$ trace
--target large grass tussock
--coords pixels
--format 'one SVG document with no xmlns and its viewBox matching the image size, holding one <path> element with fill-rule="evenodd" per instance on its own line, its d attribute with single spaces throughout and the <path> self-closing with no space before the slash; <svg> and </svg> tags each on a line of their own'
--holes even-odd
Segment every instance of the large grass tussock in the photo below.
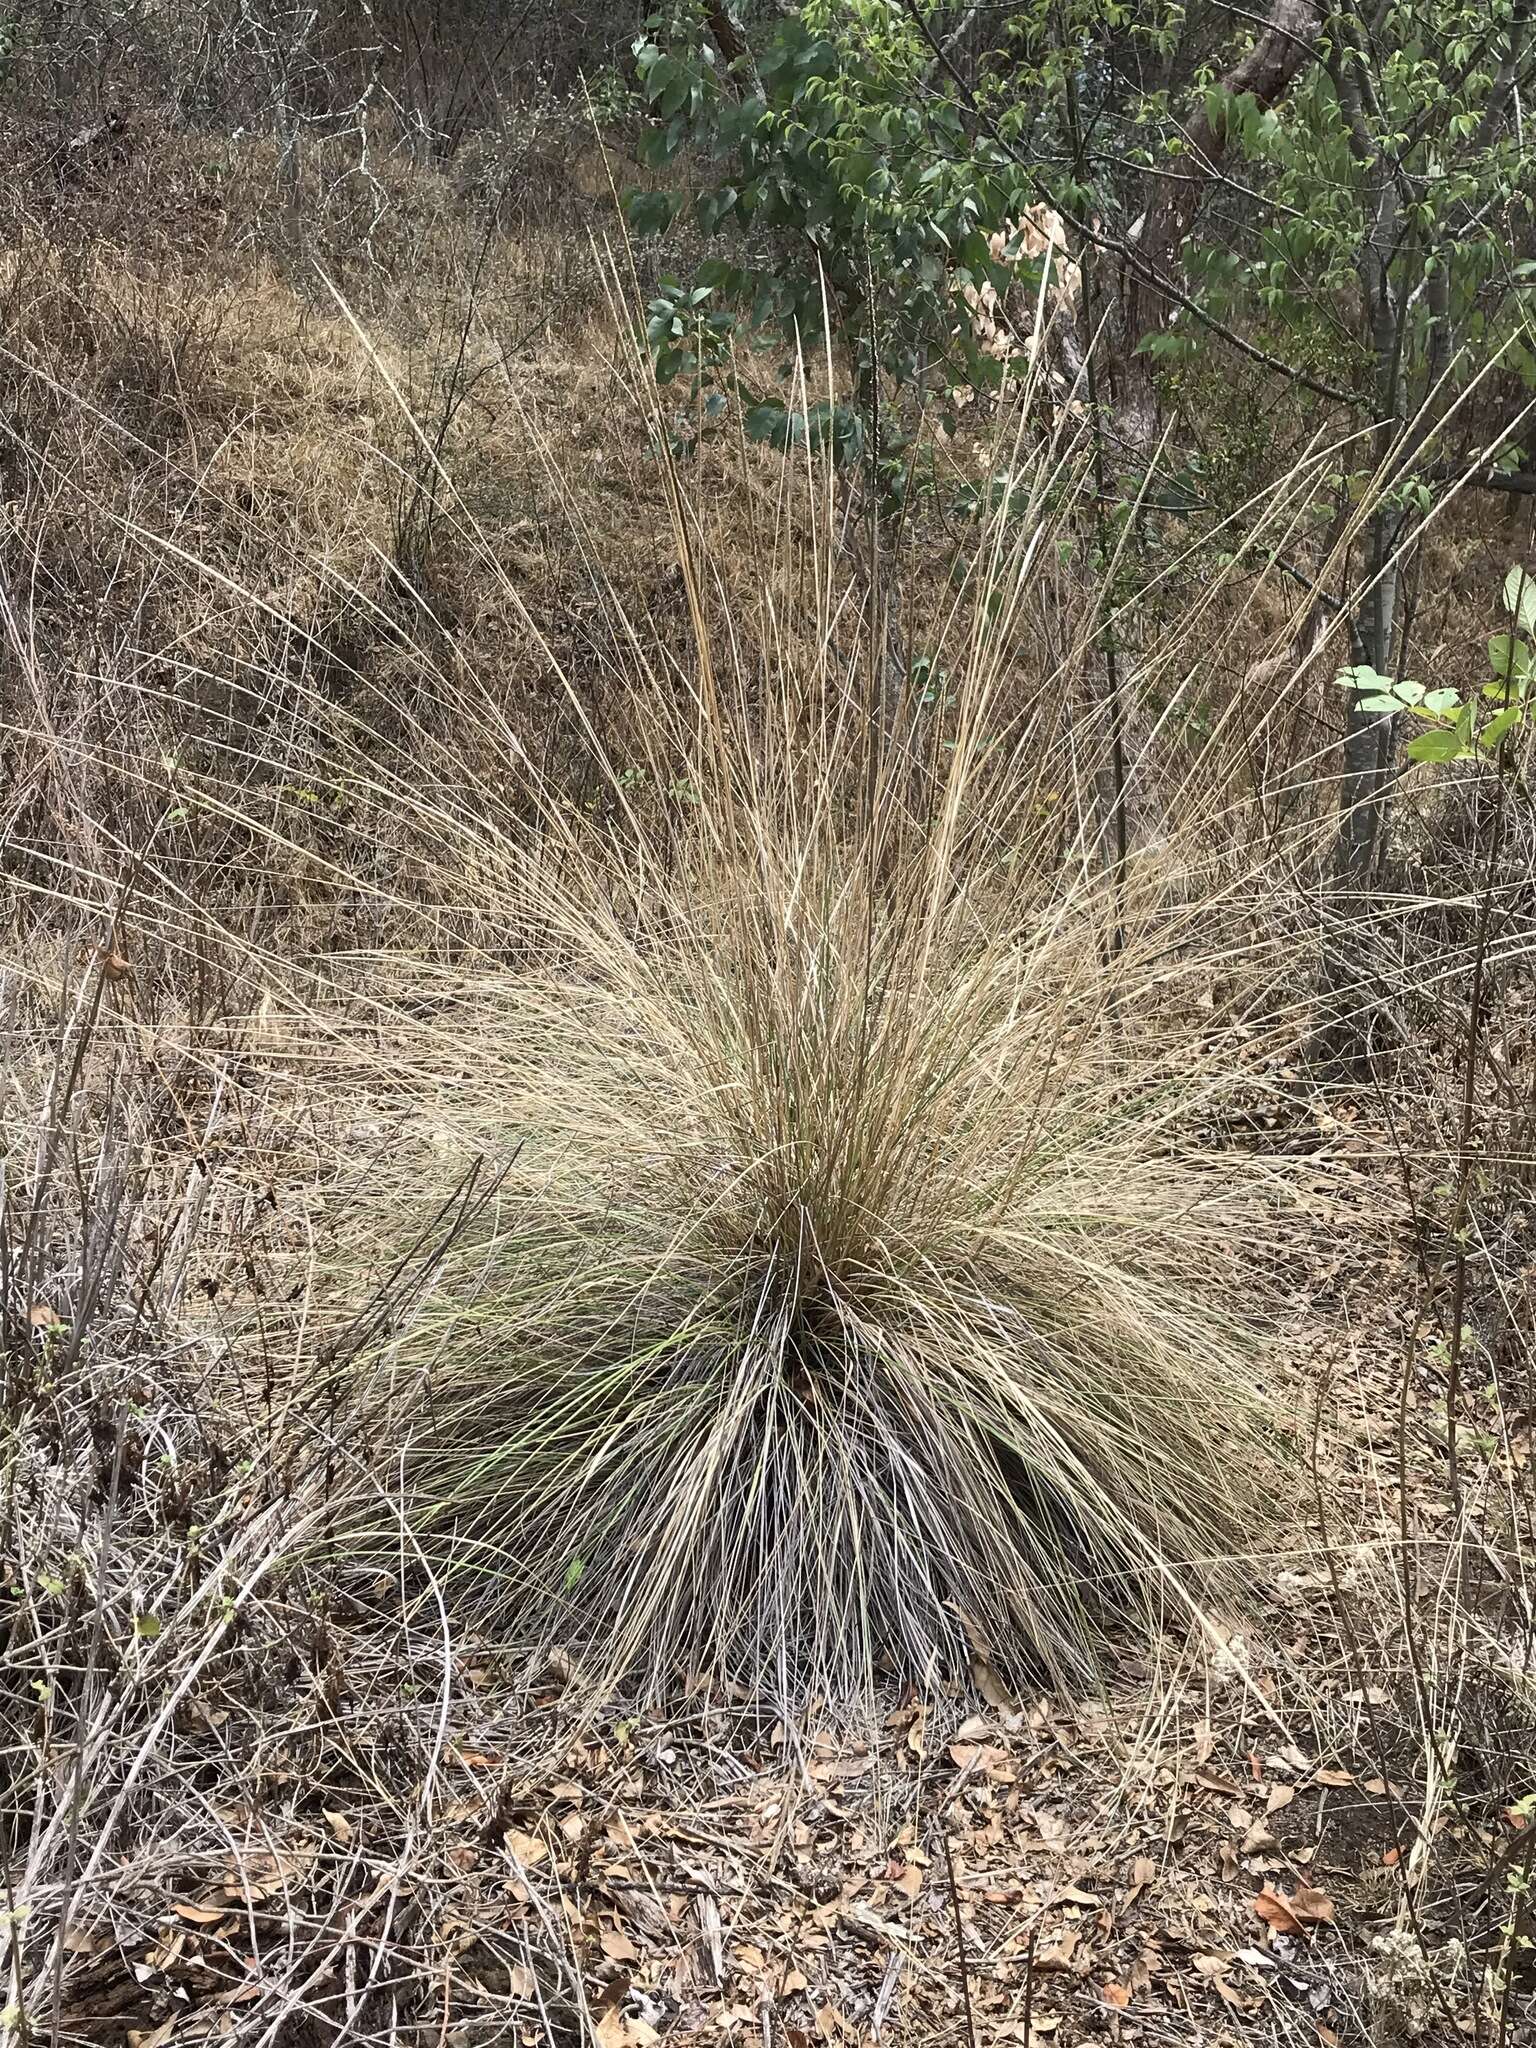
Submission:
<svg viewBox="0 0 1536 2048">
<path fill-rule="evenodd" d="M 428 1069 L 445 1054 L 461 1072 L 448 1113 L 506 1161 L 491 1228 L 454 1263 L 439 1307 L 392 1356 L 425 1387 L 409 1473 L 421 1518 L 450 1546 L 459 1593 L 501 1623 L 578 1651 L 596 1678 L 708 1668 L 779 1693 L 858 1688 L 882 1669 L 927 1682 L 980 1654 L 1014 1674 L 1080 1675 L 1126 1625 L 1189 1612 L 1236 1573 L 1273 1472 L 1259 1387 L 1262 1320 L 1240 1274 L 1243 1249 L 1274 1235 L 1277 1183 L 1258 1161 L 1201 1152 L 1199 1108 L 1233 1074 L 1233 1040 L 1194 1007 L 1227 944 L 1229 879 L 1213 867 L 1191 888 L 1195 827 L 1116 876 L 1093 815 L 1062 822 L 1065 750 L 1097 744 L 1062 718 L 1067 668 L 1019 681 L 1015 661 L 1045 540 L 1041 519 L 938 629 L 944 704 L 888 687 L 891 636 L 864 584 L 823 605 L 814 672 L 771 673 L 714 643 L 691 565 L 701 648 L 689 685 L 652 677 L 655 757 L 580 826 L 551 799 L 535 859 L 503 845 L 508 926 L 540 928 L 543 964 L 460 990 L 406 1037 Z M 493 867 L 482 840 L 464 870 Z"/>
</svg>

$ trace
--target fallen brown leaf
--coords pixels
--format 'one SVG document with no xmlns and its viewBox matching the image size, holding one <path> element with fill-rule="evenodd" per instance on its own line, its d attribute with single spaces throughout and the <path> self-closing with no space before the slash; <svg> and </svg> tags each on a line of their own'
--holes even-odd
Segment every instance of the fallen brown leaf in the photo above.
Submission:
<svg viewBox="0 0 1536 2048">
<path fill-rule="evenodd" d="M 176 2031 L 180 2015 L 174 2013 L 171 2018 L 150 2031 L 129 2030 L 126 2037 L 130 2048 L 165 2048 L 172 2039 Z"/>
<path fill-rule="evenodd" d="M 1304 1925 L 1331 1924 L 1334 1919 L 1334 1904 L 1330 1897 L 1320 1889 L 1307 1885 L 1299 1885 L 1289 1901 L 1292 1912 Z"/>
<path fill-rule="evenodd" d="M 1303 1925 L 1285 1896 L 1266 1887 L 1251 1900 L 1252 1911 L 1276 1933 L 1293 1936 L 1303 1933 Z"/>
<path fill-rule="evenodd" d="M 602 2015 L 591 2029 L 596 2048 L 649 2048 L 660 2039 L 657 2030 L 639 2018 L 626 2018 L 616 2006 Z"/>
<path fill-rule="evenodd" d="M 1004 1712 L 1017 1711 L 1017 1702 L 989 1658 L 973 1652 L 970 1661 L 971 1677 L 982 1697 L 993 1707 Z"/>
<path fill-rule="evenodd" d="M 1201 1788 L 1231 1799 L 1243 1798 L 1245 1788 L 1229 1777 L 1207 1768 L 1201 1768 L 1195 1772 L 1195 1781 Z"/>
<path fill-rule="evenodd" d="M 1016 1711 L 1018 1704 L 994 1663 L 992 1648 L 979 1624 L 962 1609 L 956 1608 L 970 1651 L 970 1671 L 973 1682 L 986 1702 L 997 1710 L 1008 1713 Z"/>
</svg>

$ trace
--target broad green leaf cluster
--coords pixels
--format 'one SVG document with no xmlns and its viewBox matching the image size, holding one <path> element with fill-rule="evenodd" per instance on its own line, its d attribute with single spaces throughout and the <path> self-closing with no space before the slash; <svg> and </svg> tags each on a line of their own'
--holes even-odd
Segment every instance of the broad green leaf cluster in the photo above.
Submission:
<svg viewBox="0 0 1536 2048">
<path fill-rule="evenodd" d="M 1487 645 L 1492 676 L 1468 696 L 1451 687 L 1430 688 L 1415 679 L 1386 677 L 1367 664 L 1355 664 L 1342 670 L 1337 682 L 1353 694 L 1357 709 L 1371 714 L 1404 714 L 1426 726 L 1407 743 L 1407 757 L 1418 762 L 1449 763 L 1491 758 L 1528 713 L 1534 656 L 1530 636 L 1536 632 L 1536 583 L 1522 566 L 1511 568 L 1502 594 L 1515 630 L 1493 634 Z"/>
<path fill-rule="evenodd" d="M 967 289 L 1005 288 L 1030 267 L 996 259 L 988 238 L 1038 197 L 1038 180 L 1002 141 L 979 134 L 952 97 L 923 87 L 924 47 L 902 9 L 877 0 L 848 7 L 814 6 L 779 20 L 755 52 L 752 78 L 729 80 L 701 17 L 653 17 L 634 49 L 641 92 L 653 118 L 643 152 L 652 169 L 685 164 L 703 176 L 690 201 L 683 191 L 636 192 L 627 203 L 631 228 L 651 234 L 668 228 L 689 205 L 700 230 L 731 238 L 731 255 L 705 261 L 689 284 L 673 279 L 653 304 L 648 334 L 661 380 L 686 378 L 744 400 L 747 432 L 781 447 L 831 437 L 845 457 L 869 453 L 876 376 L 937 393 L 995 386 L 1003 369 L 975 335 Z M 814 351 L 830 331 L 852 370 L 853 413 L 829 405 L 817 418 L 764 388 L 745 389 L 726 368 L 730 342 Z"/>
</svg>

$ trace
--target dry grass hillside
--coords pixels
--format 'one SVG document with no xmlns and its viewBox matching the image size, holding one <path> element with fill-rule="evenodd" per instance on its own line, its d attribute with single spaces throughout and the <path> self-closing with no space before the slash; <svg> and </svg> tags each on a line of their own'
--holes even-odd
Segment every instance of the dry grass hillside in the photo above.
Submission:
<svg viewBox="0 0 1536 2048">
<path fill-rule="evenodd" d="M 624 243 L 589 119 L 566 110 L 434 165 L 384 137 L 315 143 L 295 192 L 260 130 L 177 135 L 135 118 L 74 158 L 13 109 L 0 281 L 0 1190 L 0 1833 L 5 2033 L 19 2043 L 572 2044 L 1404 2043 L 1530 2039 L 1536 1711 L 1532 1593 L 1532 850 L 1528 739 L 1496 797 L 1473 771 L 1411 770 L 1395 795 L 1398 868 L 1364 904 L 1330 891 L 1337 648 L 1314 655 L 1284 563 L 1324 449 L 1297 438 L 1220 567 L 1168 520 L 1111 589 L 1071 537 L 1086 445 L 1022 383 L 936 449 L 956 481 L 1012 465 L 1007 519 L 923 513 L 887 548 L 829 468 L 727 437 L 682 460 L 631 327 L 657 259 Z M 1473 673 L 1526 528 L 1455 501 L 1424 551 L 1415 644 L 1438 681 Z M 1135 701 L 1117 725 L 1094 654 L 1107 615 L 1130 651 Z M 1102 801 L 1117 750 L 1129 758 L 1130 848 L 1117 860 Z M 1487 1057 L 1465 1056 L 1475 963 Z"/>
</svg>

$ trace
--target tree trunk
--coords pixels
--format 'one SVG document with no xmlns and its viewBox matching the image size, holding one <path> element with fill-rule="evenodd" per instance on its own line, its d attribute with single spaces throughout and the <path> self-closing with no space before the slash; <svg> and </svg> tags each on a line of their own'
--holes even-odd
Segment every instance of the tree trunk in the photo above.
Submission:
<svg viewBox="0 0 1536 2048">
<path fill-rule="evenodd" d="M 1396 556 L 1405 521 L 1404 509 L 1390 494 L 1393 470 L 1403 467 L 1401 456 L 1394 462 L 1394 445 L 1400 428 L 1404 310 L 1391 272 L 1398 241 L 1400 214 L 1395 180 L 1383 176 L 1373 218 L 1360 250 L 1358 270 L 1374 360 L 1376 420 L 1374 439 L 1378 481 L 1389 493 L 1373 514 L 1368 527 L 1367 594 L 1352 623 L 1355 661 L 1365 663 L 1381 675 L 1394 676 L 1394 644 L 1401 565 Z M 1335 852 L 1335 873 L 1340 882 L 1363 887 L 1378 859 L 1383 801 L 1391 766 L 1396 721 L 1393 714 L 1365 711 L 1352 696 L 1346 706 L 1339 830 Z M 1353 130 L 1364 130 L 1359 105 L 1340 93 Z M 1363 162 L 1374 176 L 1380 165 L 1374 155 Z"/>
<path fill-rule="evenodd" d="M 721 4 L 709 4 L 705 10 L 705 19 L 712 39 L 727 69 L 746 53 L 747 43 L 728 7 Z"/>
<path fill-rule="evenodd" d="M 1132 441 L 1146 447 L 1156 438 L 1157 401 L 1145 359 L 1135 353 L 1147 337 L 1163 330 L 1170 302 L 1161 285 L 1178 277 L 1181 246 L 1190 231 L 1209 179 L 1217 174 L 1231 138 L 1225 108 L 1202 102 L 1188 120 L 1186 152 L 1178 159 L 1178 174 L 1152 172 L 1144 212 L 1134 236 L 1134 255 L 1127 259 L 1121 296 L 1127 424 Z M 1222 95 L 1250 95 L 1264 111 L 1278 104 L 1316 57 L 1323 12 L 1317 0 L 1272 0 L 1268 16 L 1251 48 L 1220 81 Z"/>
</svg>

